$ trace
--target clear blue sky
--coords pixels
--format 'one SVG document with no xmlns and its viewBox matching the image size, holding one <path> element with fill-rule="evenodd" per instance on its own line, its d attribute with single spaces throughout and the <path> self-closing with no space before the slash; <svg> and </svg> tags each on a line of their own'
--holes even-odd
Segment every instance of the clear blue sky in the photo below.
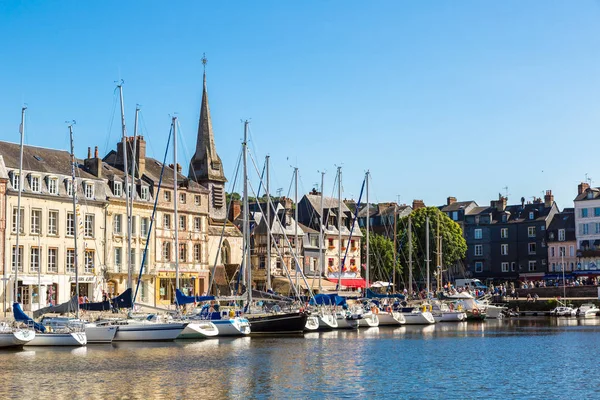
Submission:
<svg viewBox="0 0 600 400">
<path fill-rule="evenodd" d="M 0 4 L 0 139 L 17 142 L 21 104 L 28 103 L 27 144 L 68 149 L 66 120 L 75 119 L 77 156 L 84 157 L 88 146 L 98 145 L 104 155 L 120 138 L 118 107 L 114 112 L 115 80 L 123 78 L 128 129 L 132 134 L 135 103 L 141 104 L 149 155 L 161 159 L 172 113 L 177 111 L 182 127 L 181 161 L 185 168 L 194 150 L 202 83 L 202 53 L 206 51 L 210 103 L 217 146 L 231 180 L 242 137 L 242 118 L 251 118 L 251 150 L 262 164 L 265 154 L 272 155 L 273 186 L 288 194 L 293 164 L 299 166 L 302 193 L 321 179 L 318 170 L 327 170 L 326 193 L 331 194 L 336 165 L 344 165 L 344 197 L 357 197 L 365 170 L 372 171 L 371 201 L 423 199 L 428 205 L 441 205 L 449 195 L 486 205 L 508 186 L 509 202 L 541 195 L 543 190 L 552 189 L 561 208 L 572 206 L 577 184 L 588 174 L 600 184 L 596 144 L 600 135 L 600 3 L 596 1 L 304 1 L 212 2 L 190 1 L 5 1 Z"/>
</svg>

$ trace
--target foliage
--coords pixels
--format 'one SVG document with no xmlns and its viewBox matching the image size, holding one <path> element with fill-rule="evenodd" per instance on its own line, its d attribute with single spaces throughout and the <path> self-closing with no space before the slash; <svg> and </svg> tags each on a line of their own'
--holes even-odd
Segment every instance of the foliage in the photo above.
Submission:
<svg viewBox="0 0 600 400">
<path fill-rule="evenodd" d="M 394 256 L 393 241 L 382 235 L 376 234 L 371 232 L 369 236 L 370 268 L 370 280 L 374 281 L 378 280 L 387 281 L 389 280 L 394 263 Z M 363 240 L 363 264 L 366 264 L 366 231 L 363 227 L 361 231 L 365 240 Z M 400 265 L 396 265 L 396 270 L 401 271 Z"/>
<path fill-rule="evenodd" d="M 437 267 L 436 262 L 436 248 L 438 229 L 442 240 L 442 268 L 447 268 L 466 256 L 467 246 L 460 226 L 436 207 L 425 207 L 413 211 L 410 215 L 412 222 L 412 241 L 413 275 L 416 280 L 426 276 L 426 220 L 429 216 L 429 236 L 430 250 L 429 254 L 431 279 L 433 280 L 433 274 Z M 398 235 L 399 260 L 407 276 L 409 255 L 408 238 L 408 215 L 399 220 L 397 231 Z"/>
</svg>

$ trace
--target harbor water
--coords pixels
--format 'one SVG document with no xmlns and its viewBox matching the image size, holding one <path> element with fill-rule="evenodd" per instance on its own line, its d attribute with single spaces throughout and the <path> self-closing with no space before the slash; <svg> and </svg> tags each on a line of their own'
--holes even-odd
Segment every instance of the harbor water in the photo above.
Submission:
<svg viewBox="0 0 600 400">
<path fill-rule="evenodd" d="M 600 398 L 600 389 L 595 379 L 600 343 L 600 319 L 551 318 L 533 317 L 500 321 L 491 320 L 481 323 L 443 323 L 427 326 L 407 326 L 396 328 L 373 328 L 356 331 L 335 331 L 284 337 L 249 337 L 163 343 L 123 343 L 108 345 L 93 345 L 73 349 L 39 348 L 0 352 L 0 369 L 3 379 L 0 389 L 0 398 L 98 398 L 171 398 L 175 399 L 208 398 L 340 398 L 467 399 L 485 398 L 578 399 Z"/>
</svg>

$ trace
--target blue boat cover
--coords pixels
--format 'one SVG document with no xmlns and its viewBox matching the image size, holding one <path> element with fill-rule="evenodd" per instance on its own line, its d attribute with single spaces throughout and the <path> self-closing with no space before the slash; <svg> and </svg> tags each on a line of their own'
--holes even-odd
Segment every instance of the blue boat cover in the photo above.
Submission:
<svg viewBox="0 0 600 400">
<path fill-rule="evenodd" d="M 342 306 L 346 304 L 346 299 L 334 293 L 335 294 L 318 294 L 313 297 L 310 302 L 311 305 L 335 305 Z"/>
<path fill-rule="evenodd" d="M 34 326 L 35 330 L 43 333 L 46 330 L 45 327 L 40 324 L 35 322 L 32 318 L 25 314 L 21 308 L 20 304 L 15 302 L 13 305 L 13 312 L 15 320 L 32 324 Z"/>
<path fill-rule="evenodd" d="M 133 307 L 132 298 L 132 290 L 133 289 L 129 288 L 120 295 L 108 301 L 87 303 L 80 304 L 80 309 L 84 310 L 93 311 L 105 311 L 110 310 L 112 305 L 112 309 L 131 308 Z"/>
<path fill-rule="evenodd" d="M 176 289 L 176 303 L 180 305 L 195 303 L 196 303 L 213 300 L 216 298 L 213 296 L 188 296 L 183 293 L 178 289 Z"/>
<path fill-rule="evenodd" d="M 379 294 L 372 291 L 371 289 L 367 288 L 365 292 L 365 297 L 370 299 L 373 298 L 395 298 L 404 299 L 405 297 L 404 295 L 400 294 Z"/>
</svg>

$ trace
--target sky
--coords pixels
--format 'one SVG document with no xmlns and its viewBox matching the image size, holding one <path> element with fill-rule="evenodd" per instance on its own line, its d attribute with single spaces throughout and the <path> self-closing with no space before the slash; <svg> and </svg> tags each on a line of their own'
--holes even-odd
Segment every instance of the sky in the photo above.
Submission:
<svg viewBox="0 0 600 400">
<path fill-rule="evenodd" d="M 560 208 L 572 207 L 578 183 L 590 177 L 593 185 L 600 185 L 596 144 L 600 129 L 600 1 L 404 1 L 262 1 L 242 2 L 204 1 L 1 1 L 0 11 L 0 140 L 19 142 L 20 107 L 27 105 L 25 144 L 69 150 L 67 120 L 75 120 L 75 145 L 77 157 L 85 158 L 88 147 L 98 146 L 102 156 L 115 147 L 121 136 L 116 81 L 123 79 L 127 132 L 132 135 L 135 105 L 141 105 L 141 132 L 146 138 L 148 155 L 162 160 L 172 114 L 180 120 L 178 160 L 186 169 L 195 149 L 202 85 L 202 56 L 206 53 L 208 90 L 216 144 L 229 180 L 228 190 L 241 191 L 241 182 L 233 183 L 243 136 L 243 120 L 250 120 L 249 154 L 261 171 L 267 154 L 271 159 L 271 188 L 293 198 L 293 167 L 298 167 L 300 196 L 320 183 L 321 171 L 325 171 L 325 194 L 337 196 L 334 180 L 337 166 L 342 166 L 343 197 L 358 199 L 366 170 L 371 173 L 370 202 L 424 200 L 427 205 L 443 205 L 449 195 L 486 206 L 502 192 L 514 204 L 540 196 L 550 188 Z M 252 186 L 256 192 L 258 175 L 250 164 Z"/>
</svg>

